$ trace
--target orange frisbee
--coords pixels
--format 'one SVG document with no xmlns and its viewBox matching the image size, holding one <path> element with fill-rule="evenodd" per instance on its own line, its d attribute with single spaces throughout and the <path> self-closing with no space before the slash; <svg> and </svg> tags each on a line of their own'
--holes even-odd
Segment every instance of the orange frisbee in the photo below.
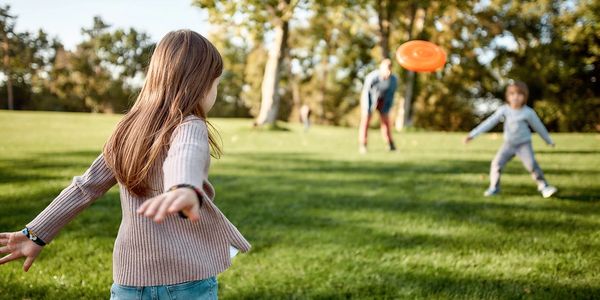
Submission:
<svg viewBox="0 0 600 300">
<path fill-rule="evenodd" d="M 446 53 L 442 48 L 431 42 L 420 40 L 414 40 L 403 43 L 396 51 L 396 58 L 401 66 L 409 70 L 417 72 L 431 72 L 441 68 L 446 64 Z"/>
</svg>

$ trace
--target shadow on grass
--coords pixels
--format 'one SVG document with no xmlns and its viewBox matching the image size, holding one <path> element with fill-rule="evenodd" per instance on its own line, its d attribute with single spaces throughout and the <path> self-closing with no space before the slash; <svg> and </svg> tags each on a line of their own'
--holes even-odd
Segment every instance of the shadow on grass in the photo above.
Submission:
<svg viewBox="0 0 600 300">
<path fill-rule="evenodd" d="M 567 154 L 576 155 L 589 155 L 600 154 L 600 150 L 535 150 L 536 155 L 537 153 L 547 155 L 563 155 Z"/>
<path fill-rule="evenodd" d="M 424 249 L 441 253 L 463 253 L 476 245 L 483 254 L 496 252 L 506 247 L 505 237 L 527 233 L 537 236 L 551 236 L 557 233 L 595 234 L 600 229 L 596 222 L 591 221 L 600 211 L 595 202 L 599 201 L 600 189 L 590 189 L 581 194 L 565 194 L 560 199 L 576 201 L 576 205 L 564 206 L 561 202 L 541 199 L 539 203 L 516 204 L 484 199 L 480 195 L 482 183 L 470 181 L 473 176 L 487 173 L 489 162 L 480 160 L 441 160 L 430 162 L 393 162 L 328 160 L 301 153 L 271 154 L 249 153 L 233 153 L 230 160 L 220 162 L 210 178 L 217 188 L 217 204 L 255 246 L 252 253 L 260 253 L 282 245 L 301 248 L 308 244 L 332 245 L 346 249 L 375 249 L 384 253 L 400 249 Z M 445 272 L 419 273 L 414 270 L 401 270 L 392 271 L 378 270 L 377 280 L 358 282 L 337 282 L 321 291 L 310 286 L 300 296 L 323 299 L 361 297 L 372 295 L 390 298 L 409 292 L 425 297 L 455 297 L 459 295 L 476 298 L 514 298 L 529 297 L 562 299 L 593 296 L 600 291 L 597 286 L 574 287 L 540 283 L 530 284 L 519 279 L 507 280 L 477 276 L 468 277 L 456 270 Z M 28 159 L 0 161 L 0 182 L 22 182 L 24 191 L 16 197 L 0 195 L 0 225 L 1 229 L 18 227 L 35 216 L 64 186 L 47 186 L 42 183 L 47 180 L 68 180 L 73 176 L 81 174 L 98 153 L 93 151 L 45 153 Z M 107 237 L 116 235 L 121 216 L 118 194 L 113 190 L 89 208 L 65 229 L 71 237 L 84 238 L 90 235 Z M 467 226 L 472 228 L 472 233 L 451 235 L 411 232 L 410 227 L 403 231 L 383 230 L 372 225 L 381 222 L 372 217 L 411 218 L 416 222 L 440 229 Z M 293 292 L 279 289 L 276 281 L 271 289 L 256 291 L 242 290 L 233 292 L 229 297 L 244 299 L 273 298 L 289 298 Z M 530 251 L 531 245 L 512 241 L 509 246 L 523 254 Z M 523 191 L 532 188 L 528 185 L 505 184 L 505 190 Z M 82 170 L 65 178 L 57 172 L 64 168 Z M 76 290 L 65 289 L 66 300 L 81 295 Z M 105 297 L 106 291 L 89 291 L 88 298 Z M 525 174 L 514 166 L 507 169 L 506 174 Z M 566 251 L 559 242 L 545 245 Z M 484 229 L 495 234 L 479 235 L 478 229 Z M 26 190 L 28 185 L 38 185 L 33 193 Z M 11 283 L 16 289 L 25 288 L 18 282 Z M 28 295 L 37 295 L 42 291 L 35 288 Z M 591 243 L 591 251 L 598 246 Z"/>
<path fill-rule="evenodd" d="M 449 270 L 439 270 L 429 273 L 416 270 L 406 272 L 382 271 L 370 280 L 348 283 L 332 281 L 328 282 L 329 286 L 321 289 L 301 288 L 295 291 L 285 291 L 276 286 L 271 289 L 260 289 L 253 291 L 233 291 L 228 297 L 235 299 L 377 299 L 562 299 L 596 299 L 595 295 L 600 293 L 600 287 L 586 286 L 575 287 L 554 282 L 542 283 L 532 283 L 526 280 L 517 278 L 505 279 L 490 278 L 485 276 L 477 276 L 453 272 Z"/>
</svg>

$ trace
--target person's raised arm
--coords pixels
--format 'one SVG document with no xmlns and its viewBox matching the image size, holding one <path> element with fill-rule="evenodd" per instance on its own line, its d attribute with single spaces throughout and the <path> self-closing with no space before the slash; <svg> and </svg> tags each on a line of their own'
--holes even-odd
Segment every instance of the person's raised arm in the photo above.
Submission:
<svg viewBox="0 0 600 300">
<path fill-rule="evenodd" d="M 61 229 L 82 211 L 116 184 L 117 182 L 112 171 L 108 166 L 101 153 L 93 162 L 83 175 L 74 177 L 71 184 L 60 193 L 36 218 L 26 226 L 47 244 L 58 234 Z"/>
<path fill-rule="evenodd" d="M 202 200 L 207 198 L 203 189 L 204 180 L 208 177 L 208 168 L 210 157 L 207 125 L 204 120 L 194 117 L 178 126 L 173 133 L 167 156 L 163 164 L 163 185 L 165 189 L 165 193 L 144 202 L 139 208 L 137 212 L 160 223 L 167 215 L 180 212 L 192 221 L 199 221 L 199 210 Z"/>
<path fill-rule="evenodd" d="M 32 221 L 26 227 L 23 231 L 16 232 L 0 233 L 0 246 L 0 253 L 7 255 L 0 260 L 0 264 L 24 257 L 26 258 L 23 270 L 27 271 L 44 245 L 51 242 L 61 229 L 83 210 L 117 183 L 112 172 L 107 165 L 101 153 L 83 175 L 74 177 L 71 184 L 67 187 Z"/>
<path fill-rule="evenodd" d="M 530 110 L 531 113 L 528 116 L 527 120 L 529 124 L 542 138 L 548 145 L 550 145 L 554 146 L 554 143 L 549 134 L 546 128 L 541 121 L 533 109 Z"/>
<path fill-rule="evenodd" d="M 504 112 L 504 106 L 502 106 L 495 112 L 478 126 L 471 131 L 465 139 L 466 140 L 463 141 L 468 142 L 473 139 L 477 136 L 490 130 L 499 123 L 502 119 Z"/>
</svg>

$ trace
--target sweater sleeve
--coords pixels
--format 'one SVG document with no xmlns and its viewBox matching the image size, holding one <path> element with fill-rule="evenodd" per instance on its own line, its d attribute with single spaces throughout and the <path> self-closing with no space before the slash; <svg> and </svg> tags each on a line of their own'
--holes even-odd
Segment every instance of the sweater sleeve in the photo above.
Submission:
<svg viewBox="0 0 600 300">
<path fill-rule="evenodd" d="M 116 184 L 116 180 L 111 170 L 107 165 L 102 154 L 100 154 L 83 175 L 74 177 L 71 184 L 62 191 L 36 218 L 27 225 L 28 228 L 46 243 L 50 243 L 63 227 L 66 225 L 82 211 Z"/>
<path fill-rule="evenodd" d="M 553 141 L 550 136 L 547 130 L 536 113 L 533 109 L 531 109 L 527 120 L 529 124 L 542 138 L 545 142 L 549 145 L 553 144 Z"/>
<path fill-rule="evenodd" d="M 490 130 L 495 126 L 501 121 L 504 114 L 504 106 L 501 106 L 496 112 L 489 117 L 483 122 L 469 133 L 469 137 L 473 138 L 481 134 Z"/>
<path fill-rule="evenodd" d="M 369 92 L 372 86 L 374 80 L 376 76 L 376 72 L 370 72 L 366 77 L 362 88 L 361 95 L 361 102 L 364 103 L 368 103 L 369 97 L 370 97 Z"/>
<path fill-rule="evenodd" d="M 191 118 L 178 126 L 175 130 L 172 137 L 167 156 L 163 164 L 163 184 L 165 191 L 178 184 L 188 184 L 197 188 L 198 190 L 203 191 L 203 182 L 208 176 L 208 167 L 210 159 L 208 136 L 208 131 L 204 120 L 197 118 Z"/>
</svg>

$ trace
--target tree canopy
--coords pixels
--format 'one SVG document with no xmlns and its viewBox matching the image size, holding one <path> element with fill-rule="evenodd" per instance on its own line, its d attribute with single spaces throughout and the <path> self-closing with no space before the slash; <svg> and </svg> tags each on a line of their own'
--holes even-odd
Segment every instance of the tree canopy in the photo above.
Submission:
<svg viewBox="0 0 600 300">
<path fill-rule="evenodd" d="M 400 78 L 394 113 L 399 128 L 409 126 L 435 130 L 467 130 L 503 101 L 504 89 L 510 79 L 526 81 L 531 90 L 529 103 L 552 131 L 600 131 L 600 2 L 593 0 L 573 0 L 511 1 L 507 0 L 463 1 L 323 0 L 215 1 L 193 0 L 192 4 L 208 12 L 211 33 L 208 37 L 219 49 L 225 62 L 217 104 L 211 115 L 229 117 L 254 117 L 257 124 L 272 124 L 277 120 L 297 120 L 300 105 L 310 105 L 316 123 L 339 125 L 355 125 L 358 119 L 359 94 L 365 76 L 385 57 L 393 58 L 395 49 L 404 42 L 414 39 L 428 40 L 442 46 L 448 54 L 448 62 L 444 68 L 434 73 L 412 73 L 394 64 L 394 71 Z M 82 29 L 82 40 L 74 50 L 65 50 L 58 39 L 50 37 L 42 30 L 35 32 L 14 32 L 17 20 L 6 6 L 0 8 L 1 67 L 0 108 L 111 112 L 122 112 L 130 105 L 137 92 L 154 45 L 147 34 L 135 29 L 113 28 L 98 17 L 92 20 L 91 26 Z"/>
</svg>

